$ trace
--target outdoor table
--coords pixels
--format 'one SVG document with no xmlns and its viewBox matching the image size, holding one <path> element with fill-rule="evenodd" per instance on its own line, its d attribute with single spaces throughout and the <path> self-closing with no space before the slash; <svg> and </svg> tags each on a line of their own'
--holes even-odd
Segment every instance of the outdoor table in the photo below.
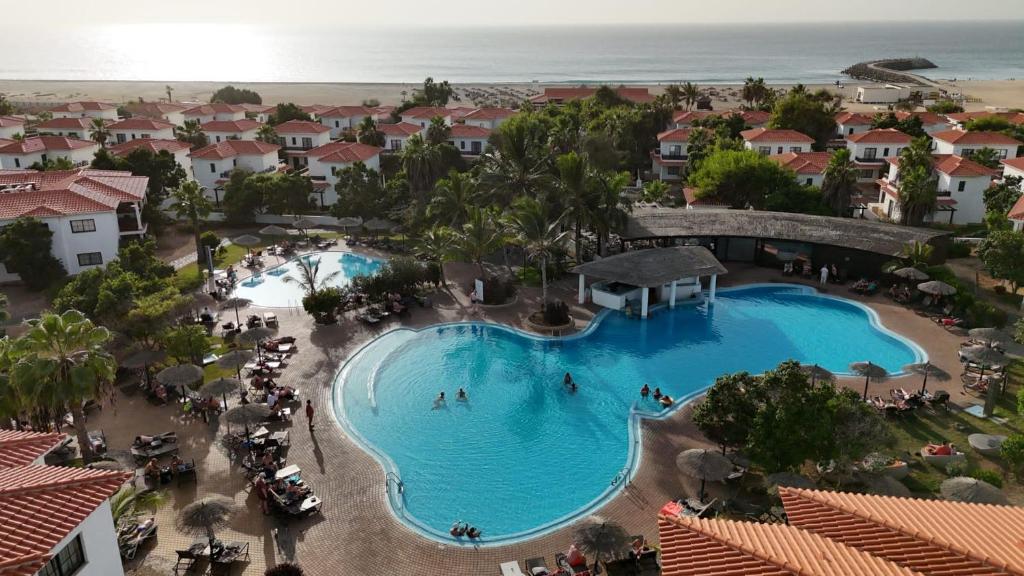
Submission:
<svg viewBox="0 0 1024 576">
<path fill-rule="evenodd" d="M 275 476 L 275 480 L 284 480 L 289 478 L 293 476 L 301 474 L 301 469 L 296 465 L 290 465 L 282 469 L 278 470 Z"/>
<path fill-rule="evenodd" d="M 290 445 L 290 435 L 288 431 L 278 431 L 270 434 L 269 441 L 276 442 L 278 446 L 286 446 Z"/>
<path fill-rule="evenodd" d="M 269 361 L 261 363 L 254 361 L 250 361 L 242 367 L 248 370 L 254 370 L 258 369 L 262 367 L 270 369 L 272 371 L 274 371 L 281 367 L 282 363 L 279 361 Z"/>
<path fill-rule="evenodd" d="M 260 438 L 269 434 L 269 430 L 264 426 L 260 426 L 259 428 L 254 431 L 250 434 L 250 438 L 255 439 Z"/>
</svg>

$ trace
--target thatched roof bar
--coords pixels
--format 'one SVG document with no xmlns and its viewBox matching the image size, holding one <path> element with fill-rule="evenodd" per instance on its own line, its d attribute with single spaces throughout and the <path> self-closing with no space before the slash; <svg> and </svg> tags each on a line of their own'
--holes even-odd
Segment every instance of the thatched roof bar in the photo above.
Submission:
<svg viewBox="0 0 1024 576">
<path fill-rule="evenodd" d="M 679 278 L 705 276 L 727 273 L 727 269 L 718 261 L 710 251 L 701 246 L 680 246 L 676 247 L 631 251 L 582 264 L 573 268 L 572 272 L 609 281 L 614 281 L 636 286 L 649 287 L 661 286 Z"/>
</svg>

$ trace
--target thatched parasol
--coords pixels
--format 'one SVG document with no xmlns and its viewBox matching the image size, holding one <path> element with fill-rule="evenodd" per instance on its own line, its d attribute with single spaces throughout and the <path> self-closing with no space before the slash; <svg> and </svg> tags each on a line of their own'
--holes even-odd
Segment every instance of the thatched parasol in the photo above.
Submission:
<svg viewBox="0 0 1024 576">
<path fill-rule="evenodd" d="M 218 301 L 209 294 L 205 292 L 197 292 L 190 295 L 193 301 L 192 305 L 196 307 L 215 307 L 218 305 Z"/>
<path fill-rule="evenodd" d="M 158 382 L 168 387 L 180 387 L 182 390 L 182 396 L 185 396 L 184 391 L 185 387 L 203 380 L 204 374 L 203 369 L 198 366 L 191 364 L 179 364 L 165 369 L 158 373 L 156 377 Z"/>
<path fill-rule="evenodd" d="M 220 356 L 216 362 L 219 367 L 235 369 L 238 376 L 238 380 L 241 380 L 240 370 L 252 357 L 254 353 L 250 350 L 240 349 L 233 349 Z"/>
<path fill-rule="evenodd" d="M 163 361 L 167 358 L 166 352 L 159 350 L 141 350 L 129 356 L 118 364 L 122 367 L 131 370 L 143 369 L 147 386 L 151 381 L 149 367 Z"/>
<path fill-rule="evenodd" d="M 912 495 L 910 489 L 900 481 L 891 476 L 882 474 L 883 475 L 871 475 L 864 479 L 864 483 L 870 492 L 876 494 L 884 496 L 903 497 L 909 497 Z"/>
<path fill-rule="evenodd" d="M 948 500 L 962 502 L 986 504 L 997 504 L 1004 505 L 1009 504 L 1007 497 L 1000 489 L 984 481 L 968 477 L 961 476 L 948 479 L 941 483 L 940 491 L 943 497 Z"/>
<path fill-rule="evenodd" d="M 811 377 L 812 385 L 819 380 L 834 382 L 836 378 L 832 372 L 816 364 L 812 365 L 803 364 L 800 369 Z"/>
<path fill-rule="evenodd" d="M 904 279 L 916 281 L 924 281 L 930 278 L 928 274 L 914 267 L 905 267 L 895 270 L 893 273 L 894 275 Z"/>
<path fill-rule="evenodd" d="M 246 437 L 248 438 L 250 434 L 249 428 L 250 424 L 267 420 L 271 413 L 271 409 L 265 404 L 261 404 L 250 403 L 237 406 L 225 412 L 224 417 L 229 424 L 242 424 L 245 428 Z"/>
<path fill-rule="evenodd" d="M 233 244 L 250 248 L 257 246 L 263 243 L 263 240 L 257 236 L 249 234 L 245 234 L 232 239 Z"/>
<path fill-rule="evenodd" d="M 797 488 L 802 489 L 814 489 L 816 486 L 814 481 L 807 477 L 802 475 L 790 472 L 776 472 L 765 477 L 765 485 L 768 487 L 776 486 Z"/>
<path fill-rule="evenodd" d="M 248 329 L 237 336 L 237 340 L 240 345 L 251 345 L 255 347 L 257 356 L 262 358 L 259 346 L 260 342 L 271 338 L 276 334 L 276 330 L 263 326 Z"/>
<path fill-rule="evenodd" d="M 266 236 L 286 236 L 290 235 L 289 231 L 282 227 L 277 225 L 268 225 L 260 230 L 259 233 Z"/>
<path fill-rule="evenodd" d="M 929 362 L 910 364 L 904 366 L 902 370 L 924 376 L 920 393 L 923 394 L 926 392 L 926 388 L 929 377 L 932 377 L 941 381 L 947 381 L 951 379 L 951 375 L 941 368 Z"/>
<path fill-rule="evenodd" d="M 630 536 L 622 526 L 613 522 L 606 522 L 601 516 L 591 516 L 573 531 L 573 541 L 583 554 L 594 555 L 594 573 L 596 574 L 602 556 L 609 558 L 618 557 L 628 546 L 631 540 Z"/>
<path fill-rule="evenodd" d="M 693 478 L 699 478 L 701 482 L 699 494 L 700 500 L 703 501 L 705 484 L 708 480 L 715 482 L 723 481 L 734 471 L 734 465 L 728 458 L 716 451 L 704 449 L 690 449 L 682 452 L 676 458 L 676 466 L 683 474 Z"/>
<path fill-rule="evenodd" d="M 202 386 L 199 391 L 201 395 L 209 397 L 223 396 L 225 410 L 227 407 L 227 394 L 240 391 L 242 384 L 240 379 L 223 378 L 223 377 L 207 383 Z"/>
<path fill-rule="evenodd" d="M 359 217 L 342 217 L 337 219 L 337 225 L 347 231 L 348 228 L 353 228 L 361 226 L 363 223 L 363 219 Z"/>
<path fill-rule="evenodd" d="M 292 224 L 293 227 L 299 230 L 304 236 L 307 235 L 307 230 L 316 226 L 316 222 L 308 218 L 297 218 Z"/>
<path fill-rule="evenodd" d="M 373 232 L 390 231 L 397 227 L 396 223 L 386 220 L 378 218 L 374 218 L 367 221 L 363 222 L 363 227 L 369 231 Z"/>
<path fill-rule="evenodd" d="M 980 366 L 981 370 L 979 379 L 984 377 L 986 369 L 1006 365 L 1008 359 L 1004 354 L 989 346 L 982 345 L 966 347 L 960 350 L 961 357 L 971 362 Z M 999 387 L 993 383 L 988 386 L 986 394 L 986 399 L 984 407 L 984 416 L 991 416 L 994 411 L 995 405 L 998 398 Z"/>
<path fill-rule="evenodd" d="M 869 361 L 853 362 L 849 366 L 850 371 L 866 378 L 863 395 L 863 399 L 867 401 L 869 383 L 872 378 L 876 380 L 882 380 L 888 377 L 888 372 L 882 367 L 874 364 Z"/>
<path fill-rule="evenodd" d="M 968 334 L 972 339 L 984 342 L 989 344 L 998 343 L 1005 343 L 1011 341 L 1013 337 L 998 328 L 988 327 L 969 329 Z"/>
<path fill-rule="evenodd" d="M 236 328 L 241 325 L 238 309 L 247 307 L 252 302 L 249 299 L 235 296 L 226 300 L 221 305 L 222 309 L 226 309 L 233 308 L 236 314 Z"/>
<path fill-rule="evenodd" d="M 219 495 L 211 495 L 186 505 L 181 511 L 177 519 L 176 526 L 179 531 L 190 534 L 202 535 L 207 536 L 211 549 L 215 541 L 215 530 L 226 527 L 236 509 L 236 505 L 232 499 Z"/>
<path fill-rule="evenodd" d="M 917 289 L 922 292 L 933 295 L 942 296 L 949 296 L 957 293 L 957 289 L 949 284 L 939 281 L 932 281 L 924 282 L 917 285 Z"/>
</svg>

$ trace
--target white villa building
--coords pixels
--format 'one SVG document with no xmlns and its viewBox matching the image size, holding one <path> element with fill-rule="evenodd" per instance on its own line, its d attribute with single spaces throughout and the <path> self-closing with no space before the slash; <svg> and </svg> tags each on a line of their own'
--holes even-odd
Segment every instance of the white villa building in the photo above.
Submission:
<svg viewBox="0 0 1024 576">
<path fill-rule="evenodd" d="M 240 105 L 245 111 L 246 117 L 253 119 L 263 124 L 268 123 L 271 115 L 276 111 L 276 106 L 257 104 L 251 104 L 245 103 Z"/>
<path fill-rule="evenodd" d="M 495 107 L 490 107 L 486 108 L 479 108 L 467 114 L 463 117 L 463 121 L 466 125 L 482 127 L 491 130 L 495 130 L 506 120 L 516 114 L 516 111 L 512 109 Z"/>
<path fill-rule="evenodd" d="M 680 181 L 683 169 L 687 163 L 687 145 L 690 132 L 690 128 L 674 128 L 656 135 L 660 146 L 652 152 L 652 176 L 664 181 Z"/>
<path fill-rule="evenodd" d="M 147 227 L 141 220 L 141 210 L 146 198 L 148 178 L 124 172 L 82 169 L 78 170 L 41 172 L 22 170 L 0 172 L 0 228 L 22 217 L 32 217 L 38 219 L 52 231 L 52 250 L 55 257 L 60 260 L 69 274 L 76 274 L 86 269 L 104 265 L 116 257 L 122 238 L 146 235 Z M 0 262 L 0 283 L 18 280 L 16 272 L 8 270 Z"/>
<path fill-rule="evenodd" d="M 219 207 L 223 188 L 233 170 L 242 169 L 257 173 L 277 171 L 280 164 L 278 154 L 281 146 L 253 140 L 226 140 L 219 143 L 212 144 L 192 152 L 191 157 L 193 172 L 196 180 L 205 191 L 206 196 Z"/>
<path fill-rule="evenodd" d="M 215 120 L 203 123 L 200 126 L 202 130 L 207 136 L 209 143 L 217 143 L 229 140 L 256 140 L 258 131 L 262 124 L 255 120 L 251 119 L 229 120 Z"/>
<path fill-rule="evenodd" d="M 912 91 L 910 87 L 901 85 L 889 84 L 883 85 L 874 84 L 870 85 L 857 87 L 856 102 L 870 104 L 894 104 L 902 100 L 908 99 L 911 95 Z"/>
<path fill-rule="evenodd" d="M 400 113 L 401 122 L 418 125 L 422 128 L 427 128 L 435 117 L 441 117 L 450 127 L 453 123 L 451 111 L 443 107 L 414 107 Z"/>
<path fill-rule="evenodd" d="M 1002 161 L 1003 169 L 1003 173 L 1004 177 L 1008 177 L 1012 176 L 1024 179 L 1024 157 L 1016 158 Z"/>
<path fill-rule="evenodd" d="M 836 115 L 835 120 L 837 127 L 837 137 L 844 139 L 852 135 L 865 132 L 871 129 L 873 119 L 870 115 L 857 112 L 842 112 Z"/>
<path fill-rule="evenodd" d="M 43 465 L 43 457 L 61 442 L 64 434 L 0 430 L 0 519 L 0 526 L 4 527 L 4 551 L 0 574 L 11 576 L 109 576 L 124 573 L 109 499 L 133 476 L 125 472 Z"/>
<path fill-rule="evenodd" d="M 22 118 L 11 116 L 0 116 L 0 139 L 13 139 L 14 136 L 18 134 L 24 134 L 26 121 Z"/>
<path fill-rule="evenodd" d="M 243 106 L 218 103 L 198 105 L 187 109 L 182 112 L 183 119 L 197 121 L 201 124 L 214 121 L 221 121 L 225 122 L 242 120 L 246 118 L 246 110 Z"/>
<path fill-rule="evenodd" d="M 291 120 L 275 126 L 275 130 L 278 136 L 278 141 L 285 155 L 285 161 L 296 170 L 306 166 L 309 161 L 303 152 L 329 143 L 331 129 L 318 122 L 295 120 Z"/>
<path fill-rule="evenodd" d="M 314 114 L 324 126 L 330 128 L 330 137 L 333 139 L 340 138 L 346 131 L 353 130 L 368 116 L 376 121 L 378 117 L 375 110 L 361 106 L 338 106 L 320 110 Z"/>
<path fill-rule="evenodd" d="M 36 136 L 27 138 L 21 141 L 12 141 L 0 147 L 0 169 L 12 170 L 17 169 L 26 169 L 36 162 L 42 163 L 48 160 L 55 160 L 59 158 L 67 158 L 75 167 L 88 165 L 92 161 L 95 154 L 100 148 L 99 144 L 88 140 L 83 140 L 57 136 Z"/>
<path fill-rule="evenodd" d="M 999 158 L 1003 160 L 1016 158 L 1018 147 L 1022 145 L 1020 141 L 998 132 L 984 132 L 953 130 L 933 134 L 934 144 L 934 153 L 939 154 L 949 154 L 961 156 L 968 156 L 977 150 L 984 148 L 994 149 L 999 154 Z"/>
<path fill-rule="evenodd" d="M 336 141 L 304 152 L 307 158 L 309 169 L 309 176 L 314 180 L 314 188 L 321 194 L 317 200 L 321 207 L 333 205 L 337 200 L 337 193 L 334 188 L 338 181 L 337 176 L 338 172 L 359 162 L 376 171 L 380 171 L 380 158 L 381 148 L 360 143 Z"/>
<path fill-rule="evenodd" d="M 86 117 L 65 117 L 61 118 L 54 118 L 41 122 L 36 125 L 36 129 L 37 135 L 48 135 L 65 137 L 86 140 L 90 139 L 93 119 Z M 105 121 L 106 125 L 109 125 L 110 121 Z"/>
<path fill-rule="evenodd" d="M 802 185 L 821 187 L 831 156 L 830 152 L 790 152 L 779 155 L 773 155 L 768 157 L 796 174 L 797 181 Z"/>
<path fill-rule="evenodd" d="M 744 141 L 744 147 L 749 150 L 753 150 L 763 155 L 776 155 L 788 152 L 794 152 L 798 153 L 811 151 L 811 146 L 814 142 L 813 138 L 794 130 L 779 129 L 755 128 L 741 132 L 741 136 Z"/>
<path fill-rule="evenodd" d="M 950 129 L 950 124 L 946 117 L 932 112 L 917 112 L 895 111 L 894 114 L 898 120 L 903 121 L 912 116 L 920 118 L 924 131 L 930 136 Z"/>
<path fill-rule="evenodd" d="M 982 118 L 998 117 L 1004 119 L 1012 125 L 1020 126 L 1024 125 L 1024 112 L 1014 112 L 1003 110 L 990 110 L 958 113 L 954 113 L 946 115 L 951 125 L 957 129 L 966 129 L 966 125 L 969 121 Z"/>
<path fill-rule="evenodd" d="M 885 160 L 899 155 L 902 150 L 910 144 L 912 140 L 911 136 L 894 129 L 875 129 L 853 134 L 846 137 L 847 148 L 858 171 L 858 182 L 873 182 L 883 176 L 889 170 Z"/>
<path fill-rule="evenodd" d="M 392 153 L 400 152 L 412 135 L 424 133 L 424 129 L 415 124 L 403 122 L 395 124 L 378 124 L 377 129 L 385 135 L 385 143 L 383 152 Z"/>
<path fill-rule="evenodd" d="M 175 139 L 135 139 L 108 147 L 108 151 L 116 157 L 125 157 L 136 149 L 143 148 L 148 150 L 155 155 L 165 151 L 173 155 L 177 163 L 184 169 L 190 180 L 194 180 L 193 170 L 189 144 Z"/>
<path fill-rule="evenodd" d="M 938 180 L 938 210 L 926 217 L 926 221 L 961 225 L 983 222 L 985 216 L 984 193 L 990 186 L 998 171 L 990 169 L 967 158 L 958 156 L 937 154 L 934 158 L 933 168 Z M 900 159 L 896 157 L 889 160 L 890 166 L 887 176 L 879 181 L 880 191 L 878 206 L 891 220 L 898 220 L 900 216 L 899 187 L 899 169 Z"/>
<path fill-rule="evenodd" d="M 107 128 L 111 135 L 112 140 L 117 143 L 123 143 L 131 140 L 144 139 L 170 140 L 175 138 L 174 130 L 175 125 L 167 121 L 142 117 L 134 117 L 109 124 Z"/>
<path fill-rule="evenodd" d="M 491 129 L 479 126 L 463 124 L 456 124 L 451 127 L 451 130 L 449 143 L 459 150 L 463 156 L 479 156 L 487 146 L 488 140 L 491 133 Z"/>
<path fill-rule="evenodd" d="M 129 113 L 136 117 L 143 117 L 159 119 L 169 122 L 177 126 L 183 126 L 185 119 L 184 111 L 193 107 L 191 106 L 174 103 L 158 102 L 136 102 L 126 104 L 125 107 Z"/>
<path fill-rule="evenodd" d="M 87 101 L 83 102 L 75 102 L 67 103 L 48 109 L 54 118 L 99 118 L 113 121 L 118 119 L 117 107 L 111 104 L 96 102 Z"/>
</svg>

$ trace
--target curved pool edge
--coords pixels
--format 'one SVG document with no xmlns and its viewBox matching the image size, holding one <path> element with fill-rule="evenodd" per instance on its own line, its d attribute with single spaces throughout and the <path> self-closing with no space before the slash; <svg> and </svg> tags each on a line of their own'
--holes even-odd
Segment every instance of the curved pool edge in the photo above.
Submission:
<svg viewBox="0 0 1024 576">
<path fill-rule="evenodd" d="M 440 544 L 463 547 L 495 547 L 515 544 L 538 538 L 564 528 L 607 505 L 629 485 L 639 471 L 642 460 L 642 425 L 644 420 L 662 421 L 669 418 L 704 394 L 713 383 L 703 386 L 678 400 L 673 406 L 657 412 L 638 409 L 634 402 L 629 414 L 627 462 L 608 488 L 581 508 L 532 529 L 502 536 L 496 539 L 456 539 L 446 532 L 437 531 L 406 511 L 401 504 L 402 494 L 396 494 L 387 478 L 392 473 L 401 481 L 400 470 L 390 457 L 366 439 L 350 424 L 342 406 L 344 388 L 347 383 L 345 377 L 355 358 L 383 338 L 397 332 L 418 333 L 443 327 L 460 326 L 480 326 L 500 329 L 536 341 L 567 341 L 585 337 L 595 330 L 612 310 L 605 308 L 596 314 L 584 329 L 568 336 L 549 336 L 536 334 L 514 326 L 477 320 L 444 322 L 416 328 L 400 326 L 384 331 L 361 345 L 345 360 L 332 381 L 332 413 L 340 428 L 363 450 L 376 460 L 382 469 L 386 498 L 391 514 L 413 533 Z M 913 340 L 894 331 L 883 324 L 877 311 L 863 303 L 840 296 L 823 293 L 814 287 L 801 284 L 775 283 L 752 283 L 718 289 L 717 294 L 756 288 L 798 288 L 798 294 L 821 297 L 852 305 L 865 312 L 872 327 L 904 344 L 914 353 L 916 362 L 925 362 L 928 358 L 927 352 Z M 855 377 L 853 373 L 841 372 L 836 376 Z M 906 371 L 889 374 L 894 377 L 904 376 Z M 663 308 L 667 304 L 657 304 L 652 310 Z M 714 305 L 705 299 L 704 305 Z"/>
</svg>

